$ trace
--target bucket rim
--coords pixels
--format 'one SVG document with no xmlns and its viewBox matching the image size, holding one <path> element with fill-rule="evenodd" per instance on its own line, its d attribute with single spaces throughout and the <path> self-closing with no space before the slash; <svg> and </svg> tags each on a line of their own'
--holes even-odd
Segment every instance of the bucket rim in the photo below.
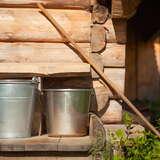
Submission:
<svg viewBox="0 0 160 160">
<path fill-rule="evenodd" d="M 47 92 L 59 92 L 70 91 L 74 91 L 74 92 L 78 91 L 76 92 L 81 91 L 85 91 L 90 92 L 94 89 L 90 88 L 92 89 L 86 88 L 87 89 L 83 88 L 84 89 L 78 88 L 73 89 L 69 88 L 65 88 L 67 89 L 42 89 L 42 91 Z"/>
<path fill-rule="evenodd" d="M 38 82 L 33 80 L 17 79 L 2 79 L 4 80 L 0 80 L 0 84 L 38 84 Z"/>
</svg>

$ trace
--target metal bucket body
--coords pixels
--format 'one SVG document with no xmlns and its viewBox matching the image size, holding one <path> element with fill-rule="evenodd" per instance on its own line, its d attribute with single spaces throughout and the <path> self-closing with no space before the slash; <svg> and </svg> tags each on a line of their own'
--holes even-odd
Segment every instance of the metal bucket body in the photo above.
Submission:
<svg viewBox="0 0 160 160">
<path fill-rule="evenodd" d="M 37 84 L 38 83 L 28 80 L 0 80 L 0 138 L 21 138 L 30 137 L 31 135 L 31 127 L 33 115 L 35 99 Z"/>
<path fill-rule="evenodd" d="M 89 89 L 49 89 L 44 91 L 45 101 L 47 109 L 47 121 L 48 135 L 51 136 L 83 136 L 87 134 L 88 130 L 88 123 L 89 119 L 88 115 L 90 104 L 90 100 L 91 90 Z"/>
</svg>

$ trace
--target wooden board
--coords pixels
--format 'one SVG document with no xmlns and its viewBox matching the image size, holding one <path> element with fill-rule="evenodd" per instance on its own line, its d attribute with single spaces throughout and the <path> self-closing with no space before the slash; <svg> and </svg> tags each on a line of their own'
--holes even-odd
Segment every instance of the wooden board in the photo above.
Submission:
<svg viewBox="0 0 160 160">
<path fill-rule="evenodd" d="M 123 19 L 108 19 L 104 25 L 102 25 L 106 28 L 106 32 L 107 36 L 106 34 L 107 42 L 110 43 L 115 43 L 113 42 L 124 44 L 127 42 L 127 21 Z"/>
<path fill-rule="evenodd" d="M 112 17 L 115 18 L 124 18 L 128 19 L 132 17 L 136 12 L 137 9 L 139 5 L 142 1 L 143 0 L 112 0 Z"/>
<path fill-rule="evenodd" d="M 38 1 L 38 3 L 42 3 L 46 6 L 44 7 L 55 8 L 68 8 L 85 9 L 90 7 L 90 0 L 62 0 L 64 1 L 56 0 L 13 0 L 15 1 L 11 0 L 1 0 L 0 3 L 0 7 L 36 7 L 36 5 L 35 5 Z"/>
<path fill-rule="evenodd" d="M 79 75 L 79 76 L 81 75 L 85 76 L 90 74 L 90 67 L 88 64 L 84 63 L 0 63 L 0 77 L 20 77 L 18 76 L 26 77 L 39 76 L 59 76 L 57 75 L 61 76 L 66 75 L 64 76 Z"/>
<path fill-rule="evenodd" d="M 68 138 L 70 137 L 64 138 L 53 138 L 49 137 L 46 135 L 42 136 L 39 136 L 30 138 L 18 139 L 0 139 L 0 146 L 1 146 L 0 150 L 1 152 L 8 151 L 6 152 L 13 151 L 19 152 L 28 151 L 50 151 L 82 151 L 88 151 L 91 145 L 91 140 L 89 136 L 79 137 L 74 137 Z"/>
<path fill-rule="evenodd" d="M 106 49 L 101 53 L 103 62 L 103 65 L 106 67 L 125 67 L 125 63 L 126 51 L 126 46 L 125 44 L 109 43 L 106 45 Z"/>
<path fill-rule="evenodd" d="M 17 41 L 34 42 L 64 42 L 64 40 L 61 36 L 57 31 L 44 16 L 40 13 L 38 9 L 13 9 L 1 8 L 0 11 L 0 41 L 8 41 L 13 42 Z M 73 39 L 77 42 L 90 42 L 90 31 L 91 19 L 91 15 L 89 12 L 80 10 L 60 10 L 50 9 L 49 11 L 53 17 L 57 20 L 57 22 L 65 28 L 66 32 L 70 34 Z"/>
<path fill-rule="evenodd" d="M 122 92 L 124 92 L 125 88 L 125 68 L 106 68 L 105 67 L 104 72 L 109 79 L 113 81 Z"/>
<path fill-rule="evenodd" d="M 61 43 L 23 43 L 21 42 L 17 43 L 12 43 L 0 42 L 0 62 L 9 63 L 7 62 L 12 63 L 14 62 L 19 63 L 19 62 L 24 63 L 36 62 L 53 63 L 74 62 L 78 62 L 76 63 L 82 62 L 81 58 L 76 54 L 76 51 L 75 51 L 68 45 Z M 80 47 L 87 52 L 89 56 L 90 53 L 90 44 L 88 43 L 79 43 Z"/>
<path fill-rule="evenodd" d="M 92 157 L 90 156 L 81 155 L 83 154 L 81 153 L 78 158 L 78 155 L 74 156 L 71 157 L 71 156 L 66 155 L 66 158 L 65 155 L 61 156 L 57 157 L 59 156 L 49 156 L 51 155 L 47 156 L 46 155 L 44 156 L 39 156 L 35 155 L 37 156 L 33 156 L 29 155 L 31 156 L 26 156 L 26 153 L 25 156 L 21 155 L 20 154 L 17 158 L 16 156 L 16 152 L 15 154 L 12 154 L 12 156 L 9 154 L 7 154 L 11 156 L 2 156 L 1 155 L 0 160 L 76 160 L 74 159 L 79 160 L 92 160 Z"/>
</svg>

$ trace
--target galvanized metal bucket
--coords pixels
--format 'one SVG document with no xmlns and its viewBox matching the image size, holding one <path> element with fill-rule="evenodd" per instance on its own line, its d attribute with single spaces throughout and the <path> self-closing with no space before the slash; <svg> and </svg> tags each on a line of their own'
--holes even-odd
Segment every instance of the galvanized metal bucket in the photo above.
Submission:
<svg viewBox="0 0 160 160">
<path fill-rule="evenodd" d="M 88 115 L 90 104 L 91 90 L 89 89 L 48 89 L 44 90 L 44 95 L 47 111 L 47 121 L 48 135 L 51 136 L 84 136 L 87 134 L 88 130 L 88 123 L 89 119 Z"/>
<path fill-rule="evenodd" d="M 31 127 L 33 115 L 35 100 L 37 86 L 37 82 L 36 81 L 28 80 L 0 80 L 0 138 L 19 138 L 30 137 L 31 135 Z"/>
</svg>

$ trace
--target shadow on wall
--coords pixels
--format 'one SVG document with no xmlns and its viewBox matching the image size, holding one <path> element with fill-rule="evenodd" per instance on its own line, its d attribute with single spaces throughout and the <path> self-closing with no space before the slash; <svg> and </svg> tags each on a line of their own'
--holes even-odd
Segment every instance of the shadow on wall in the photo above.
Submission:
<svg viewBox="0 0 160 160">
<path fill-rule="evenodd" d="M 160 11 L 159 8 L 160 6 L 158 1 L 156 0 L 154 2 L 146 0 L 142 4 L 139 9 L 136 15 L 132 19 L 128 21 L 128 40 L 127 44 L 126 65 L 127 69 L 126 74 L 126 93 L 131 100 L 138 99 L 142 100 L 146 99 L 154 101 L 160 98 L 160 22 L 156 17 L 160 15 Z"/>
</svg>

